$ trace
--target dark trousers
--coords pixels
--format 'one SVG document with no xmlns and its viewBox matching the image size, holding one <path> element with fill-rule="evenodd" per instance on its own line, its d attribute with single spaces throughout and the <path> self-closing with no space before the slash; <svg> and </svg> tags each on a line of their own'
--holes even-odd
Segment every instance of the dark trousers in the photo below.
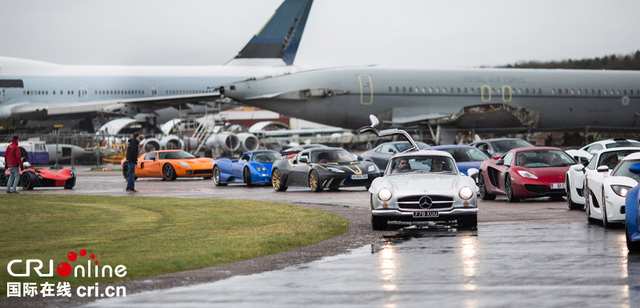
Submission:
<svg viewBox="0 0 640 308">
<path fill-rule="evenodd" d="M 128 177 L 126 191 L 133 190 L 135 189 L 135 171 L 136 163 L 132 162 L 127 162 L 128 170 Z"/>
</svg>

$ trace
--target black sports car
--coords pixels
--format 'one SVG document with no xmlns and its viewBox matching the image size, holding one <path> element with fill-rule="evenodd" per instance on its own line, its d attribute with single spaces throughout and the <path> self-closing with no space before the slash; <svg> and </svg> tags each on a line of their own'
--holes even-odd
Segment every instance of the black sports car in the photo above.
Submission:
<svg viewBox="0 0 640 308">
<path fill-rule="evenodd" d="M 364 186 L 368 188 L 373 180 L 379 175 L 379 170 L 377 166 L 370 162 L 359 161 L 357 156 L 341 148 L 313 148 L 301 151 L 294 158 L 276 160 L 273 164 L 271 176 L 271 181 L 272 185 L 276 191 L 283 191 L 287 190 L 288 186 L 304 186 L 309 187 L 316 192 L 320 192 L 326 187 L 332 190 L 336 190 L 342 186 Z"/>
</svg>

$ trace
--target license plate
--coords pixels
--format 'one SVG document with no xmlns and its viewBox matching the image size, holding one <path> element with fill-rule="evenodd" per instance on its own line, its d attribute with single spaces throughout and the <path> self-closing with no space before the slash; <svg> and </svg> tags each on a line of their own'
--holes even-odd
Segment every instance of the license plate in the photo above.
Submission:
<svg viewBox="0 0 640 308">
<path fill-rule="evenodd" d="M 424 217 L 439 217 L 439 212 L 437 211 L 414 211 L 413 213 L 413 217 L 415 218 Z"/>
<path fill-rule="evenodd" d="M 351 175 L 351 179 L 356 180 L 368 179 L 368 174 L 361 174 L 357 175 Z"/>
<path fill-rule="evenodd" d="M 550 185 L 551 189 L 565 189 L 566 185 L 565 183 L 553 183 Z"/>
</svg>

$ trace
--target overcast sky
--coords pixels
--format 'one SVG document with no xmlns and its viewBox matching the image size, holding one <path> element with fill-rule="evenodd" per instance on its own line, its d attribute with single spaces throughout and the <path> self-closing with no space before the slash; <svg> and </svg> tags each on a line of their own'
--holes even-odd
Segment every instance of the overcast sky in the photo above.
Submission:
<svg viewBox="0 0 640 308">
<path fill-rule="evenodd" d="M 428 0 L 315 0 L 294 64 L 309 68 L 355 65 L 376 65 L 402 67 L 447 68 L 503 65 L 528 60 L 550 60 L 575 59 L 613 54 L 627 54 L 640 49 L 640 17 L 640 0 L 595 1 L 591 0 L 483 0 L 434 1 Z M 223 64 L 232 58 L 265 23 L 282 1 L 278 0 L 58 0 L 0 0 L 0 56 L 18 57 L 67 64 L 182 65 L 208 65 Z"/>
</svg>

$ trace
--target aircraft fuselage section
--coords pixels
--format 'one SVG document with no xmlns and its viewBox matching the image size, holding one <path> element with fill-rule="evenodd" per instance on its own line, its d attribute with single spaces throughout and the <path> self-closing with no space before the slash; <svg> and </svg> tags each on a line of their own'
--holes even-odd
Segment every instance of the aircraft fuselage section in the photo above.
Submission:
<svg viewBox="0 0 640 308">
<path fill-rule="evenodd" d="M 526 126 L 543 129 L 578 129 L 590 126 L 640 128 L 640 72 L 634 71 L 535 70 L 531 69 L 478 69 L 440 70 L 394 69 L 366 67 L 362 68 L 339 68 L 307 71 L 278 77 L 240 82 L 226 87 L 228 95 L 242 102 L 312 121 L 342 127 L 355 128 L 367 125 L 367 114 L 382 114 L 391 110 L 393 123 L 405 123 L 459 116 L 462 111 L 468 112 L 499 109 L 511 113 L 521 122 L 519 126 Z M 502 122 L 484 117 L 467 117 L 465 121 L 459 118 L 458 124 L 467 127 L 492 127 L 511 126 L 514 122 L 506 121 Z"/>
</svg>

